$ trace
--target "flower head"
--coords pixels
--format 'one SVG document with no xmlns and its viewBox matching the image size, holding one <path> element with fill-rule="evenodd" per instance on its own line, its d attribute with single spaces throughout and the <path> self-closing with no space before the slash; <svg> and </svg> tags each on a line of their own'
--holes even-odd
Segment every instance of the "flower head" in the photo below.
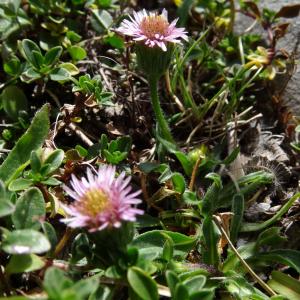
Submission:
<svg viewBox="0 0 300 300">
<path fill-rule="evenodd" d="M 61 221 L 72 227 L 87 227 L 90 232 L 99 231 L 107 227 L 113 227 L 117 228 L 121 226 L 122 221 L 136 221 L 136 215 L 144 214 L 142 210 L 138 209 L 133 206 L 141 202 L 137 197 L 141 191 L 133 192 L 129 184 L 131 177 L 125 177 L 125 172 L 122 172 L 116 179 L 115 176 L 116 171 L 114 166 L 109 165 L 100 167 L 97 175 L 90 169 L 87 170 L 87 176 L 79 179 L 72 175 L 71 185 L 72 189 L 64 185 L 64 190 L 75 200 L 73 204 L 63 207 L 69 216 Z"/>
<path fill-rule="evenodd" d="M 185 29 L 183 28 L 176 28 L 176 24 L 178 19 L 174 20 L 171 24 L 168 21 L 168 15 L 166 9 L 163 10 L 162 14 L 152 13 L 147 13 L 145 9 L 141 11 L 133 13 L 133 17 L 130 17 L 130 20 L 124 20 L 121 24 L 117 31 L 125 35 L 133 37 L 133 41 L 139 41 L 143 43 L 147 46 L 151 48 L 158 46 L 164 51 L 167 51 L 167 47 L 168 43 L 180 43 L 180 39 L 188 40 Z"/>
</svg>

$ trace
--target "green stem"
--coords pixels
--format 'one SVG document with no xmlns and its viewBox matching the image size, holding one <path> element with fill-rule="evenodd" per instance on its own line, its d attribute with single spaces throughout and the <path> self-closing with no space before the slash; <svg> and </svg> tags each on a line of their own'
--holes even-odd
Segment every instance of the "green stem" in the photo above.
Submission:
<svg viewBox="0 0 300 300">
<path fill-rule="evenodd" d="M 162 137 L 169 142 L 174 143 L 176 143 L 175 142 L 170 131 L 170 129 L 166 120 L 164 116 L 164 114 L 161 108 L 158 95 L 158 78 L 153 76 L 149 76 L 149 82 L 151 97 L 152 106 L 157 120 L 158 126 L 161 132 Z"/>
<path fill-rule="evenodd" d="M 244 223 L 241 229 L 241 232 L 251 232 L 265 229 L 266 228 L 272 224 L 280 219 L 290 208 L 296 200 L 300 197 L 300 193 L 297 193 L 286 202 L 281 208 L 273 217 L 269 219 L 264 222 L 260 223 Z"/>
</svg>

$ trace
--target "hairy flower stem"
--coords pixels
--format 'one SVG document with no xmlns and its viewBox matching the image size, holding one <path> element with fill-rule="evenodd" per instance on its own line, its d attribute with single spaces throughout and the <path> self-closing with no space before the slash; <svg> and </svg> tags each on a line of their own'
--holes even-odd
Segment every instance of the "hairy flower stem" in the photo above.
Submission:
<svg viewBox="0 0 300 300">
<path fill-rule="evenodd" d="M 151 97 L 152 106 L 156 117 L 159 129 L 163 138 L 169 142 L 174 143 L 176 143 L 175 142 L 170 131 L 170 129 L 166 120 L 163 112 L 159 102 L 158 89 L 158 78 L 155 76 L 149 76 L 149 82 Z"/>
</svg>

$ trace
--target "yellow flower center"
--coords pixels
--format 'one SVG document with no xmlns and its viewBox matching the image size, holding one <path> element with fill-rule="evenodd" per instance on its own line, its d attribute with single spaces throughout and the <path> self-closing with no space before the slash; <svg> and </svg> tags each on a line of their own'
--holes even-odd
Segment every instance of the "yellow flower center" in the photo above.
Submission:
<svg viewBox="0 0 300 300">
<path fill-rule="evenodd" d="M 166 18 L 162 15 L 151 15 L 153 16 L 148 16 L 143 19 L 140 25 L 141 28 L 143 32 L 148 38 L 153 39 L 151 38 L 156 38 L 155 35 L 157 34 L 160 36 L 166 36 L 167 34 L 169 24 Z"/>
<path fill-rule="evenodd" d="M 82 213 L 85 215 L 89 215 L 91 217 L 95 217 L 101 212 L 108 208 L 111 204 L 108 196 L 105 192 L 100 189 L 94 188 L 92 188 L 85 193 L 84 197 L 77 202 L 77 209 Z"/>
</svg>

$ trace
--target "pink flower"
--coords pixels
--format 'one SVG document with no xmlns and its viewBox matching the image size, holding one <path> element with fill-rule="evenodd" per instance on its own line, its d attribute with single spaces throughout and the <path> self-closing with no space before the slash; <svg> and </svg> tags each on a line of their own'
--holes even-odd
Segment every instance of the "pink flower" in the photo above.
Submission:
<svg viewBox="0 0 300 300">
<path fill-rule="evenodd" d="M 107 227 L 113 227 L 117 228 L 121 226 L 122 221 L 136 221 L 136 215 L 143 215 L 143 211 L 133 206 L 142 202 L 137 197 L 142 191 L 133 192 L 129 184 L 131 177 L 125 177 L 125 172 L 123 172 L 115 179 L 115 167 L 110 165 L 99 167 L 98 175 L 90 169 L 87 169 L 87 176 L 79 179 L 72 175 L 71 185 L 72 189 L 64 185 L 64 189 L 75 201 L 69 206 L 63 205 L 64 210 L 69 216 L 61 221 L 72 227 L 87 227 L 90 232 L 99 231 Z"/>
<path fill-rule="evenodd" d="M 147 46 L 152 48 L 156 46 L 160 47 L 163 51 L 167 51 L 167 43 L 180 43 L 180 39 L 188 40 L 185 29 L 183 28 L 176 28 L 176 24 L 178 19 L 174 20 L 170 25 L 168 19 L 168 12 L 164 9 L 161 15 L 154 13 L 147 13 L 145 9 L 141 11 L 133 13 L 134 18 L 130 17 L 130 20 L 124 20 L 121 24 L 117 31 L 125 35 L 133 37 L 133 40 L 136 41 L 143 42 Z"/>
</svg>

